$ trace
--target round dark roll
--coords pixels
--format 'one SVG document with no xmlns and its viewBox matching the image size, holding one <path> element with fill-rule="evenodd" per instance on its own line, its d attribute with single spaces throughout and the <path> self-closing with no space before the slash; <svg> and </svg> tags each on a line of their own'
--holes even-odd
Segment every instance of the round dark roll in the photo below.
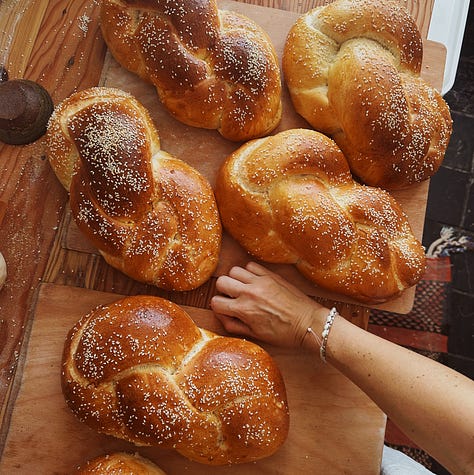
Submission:
<svg viewBox="0 0 474 475">
<path fill-rule="evenodd" d="M 27 144 L 33 142 L 45 134 L 48 121 L 53 111 L 54 107 L 52 100 L 47 90 L 40 85 L 32 81 L 21 79 L 17 79 L 8 81 L 3 79 L 4 75 L 3 70 L 0 85 L 0 102 L 2 106 L 0 109 L 0 141 L 10 144 L 16 145 Z"/>
</svg>

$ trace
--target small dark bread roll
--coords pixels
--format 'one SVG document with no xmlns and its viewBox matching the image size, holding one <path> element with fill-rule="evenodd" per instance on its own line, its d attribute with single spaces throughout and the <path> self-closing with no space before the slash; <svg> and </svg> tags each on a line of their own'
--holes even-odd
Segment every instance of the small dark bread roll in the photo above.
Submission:
<svg viewBox="0 0 474 475">
<path fill-rule="evenodd" d="M 78 418 L 97 431 L 141 445 L 150 445 L 175 450 L 191 460 L 210 465 L 219 465 L 249 462 L 271 455 L 283 444 L 288 434 L 289 420 L 285 386 L 277 365 L 268 353 L 259 346 L 243 339 L 226 337 L 199 328 L 181 307 L 165 299 L 151 296 L 132 296 L 94 310 L 80 320 L 69 333 L 64 347 L 62 381 L 62 389 L 68 405 Z"/>
<path fill-rule="evenodd" d="M 89 461 L 83 466 L 79 468 L 76 475 L 166 475 L 166 473 L 153 463 L 138 454 L 130 454 L 123 452 L 117 452 L 112 454 L 97 457 Z"/>
<path fill-rule="evenodd" d="M 54 107 L 52 100 L 47 90 L 37 83 L 32 81 L 20 79 L 0 82 L 0 141 L 10 144 L 17 145 L 27 144 L 33 142 L 45 134 L 48 121 L 53 111 Z"/>
</svg>

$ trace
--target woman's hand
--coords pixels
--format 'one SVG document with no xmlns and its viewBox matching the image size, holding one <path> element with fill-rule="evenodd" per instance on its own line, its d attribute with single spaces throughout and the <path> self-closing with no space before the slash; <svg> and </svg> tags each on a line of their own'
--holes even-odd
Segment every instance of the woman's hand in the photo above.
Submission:
<svg viewBox="0 0 474 475">
<path fill-rule="evenodd" d="M 302 345 L 309 326 L 316 326 L 315 330 L 321 328 L 328 310 L 287 282 L 283 278 L 254 262 L 250 262 L 245 268 L 239 267 L 233 267 L 229 272 L 228 276 L 222 276 L 218 278 L 216 285 L 217 290 L 225 295 L 215 295 L 211 301 L 211 306 L 217 317 L 222 323 L 226 331 L 258 339 L 274 345 L 289 347 L 297 347 Z"/>
<path fill-rule="evenodd" d="M 474 381 L 431 359 L 370 333 L 341 317 L 335 319 L 327 344 L 327 361 L 365 392 L 412 440 L 442 463 L 452 473 L 474 473 Z M 245 268 L 233 267 L 227 276 L 218 277 L 217 290 L 225 294 L 212 297 L 211 306 L 227 331 L 262 340 L 271 344 L 289 347 L 305 346 L 316 352 L 319 347 L 315 338 L 308 336 L 307 328 L 311 327 L 316 335 L 320 335 L 329 310 L 322 306 L 277 275 L 255 263 L 249 263 Z"/>
</svg>

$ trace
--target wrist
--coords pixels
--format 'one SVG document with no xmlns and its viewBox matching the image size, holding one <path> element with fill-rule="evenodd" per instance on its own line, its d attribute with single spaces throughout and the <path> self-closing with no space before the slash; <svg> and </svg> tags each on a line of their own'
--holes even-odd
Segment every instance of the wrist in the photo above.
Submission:
<svg viewBox="0 0 474 475">
<path fill-rule="evenodd" d="M 311 325 L 307 327 L 305 338 L 303 341 L 303 345 L 313 351 L 319 351 L 319 355 L 322 362 L 326 363 L 326 355 L 327 353 L 329 336 L 336 317 L 339 315 L 335 307 L 329 309 L 324 307 L 314 312 Z"/>
<path fill-rule="evenodd" d="M 322 342 L 321 336 L 326 320 L 327 316 L 331 309 L 322 306 L 318 308 L 316 308 L 312 311 L 310 319 L 306 322 L 305 331 L 302 341 L 302 347 L 312 352 L 319 353 Z"/>
</svg>

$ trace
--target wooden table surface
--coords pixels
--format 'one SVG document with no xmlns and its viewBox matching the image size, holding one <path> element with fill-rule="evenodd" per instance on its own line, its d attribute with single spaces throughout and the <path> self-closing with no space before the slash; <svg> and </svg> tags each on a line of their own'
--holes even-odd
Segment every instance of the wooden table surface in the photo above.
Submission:
<svg viewBox="0 0 474 475">
<path fill-rule="evenodd" d="M 46 159 L 43 138 L 34 143 L 24 146 L 12 146 L 0 143 L 0 249 L 8 265 L 8 277 L 5 286 L 0 292 L 0 395 L 1 421 L 9 418 L 12 408 L 9 404 L 15 391 L 13 382 L 16 371 L 21 365 L 24 348 L 22 344 L 32 325 L 35 303 L 41 283 L 50 283 L 122 294 L 146 292 L 169 298 L 180 304 L 205 308 L 214 292 L 215 278 L 195 291 L 179 293 L 164 292 L 133 282 L 116 273 L 98 255 L 70 250 L 63 246 L 64 230 L 68 223 L 67 194 L 57 180 Z M 107 50 L 101 35 L 98 20 L 99 1 L 63 0 L 52 2 L 45 0 L 2 0 L 0 4 L 0 65 L 6 65 L 10 79 L 21 78 L 37 81 L 49 91 L 55 104 L 76 91 L 99 84 Z M 302 13 L 313 7 L 327 2 L 320 0 L 247 0 L 242 2 Z M 428 31 L 433 1 L 402 0 L 411 11 L 425 39 Z M 368 316 L 367 309 L 350 304 L 341 309 L 344 315 L 362 326 L 366 324 Z M 5 434 L 0 432 L 0 453 Z"/>
</svg>

